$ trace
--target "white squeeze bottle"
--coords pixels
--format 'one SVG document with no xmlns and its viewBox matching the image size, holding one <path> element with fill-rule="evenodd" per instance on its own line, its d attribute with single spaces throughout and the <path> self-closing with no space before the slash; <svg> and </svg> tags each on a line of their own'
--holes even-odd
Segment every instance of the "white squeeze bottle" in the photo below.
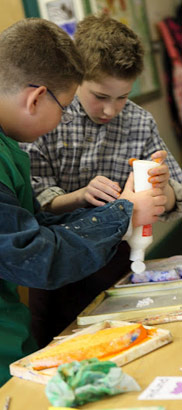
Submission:
<svg viewBox="0 0 182 410">
<path fill-rule="evenodd" d="M 134 273 L 139 274 L 145 271 L 145 266 L 144 262 L 146 248 L 151 244 L 153 240 L 152 231 L 152 224 L 141 226 L 133 229 L 132 236 L 128 239 L 128 243 L 131 247 L 130 254 L 130 260 L 132 261 L 131 268 Z M 147 190 L 152 188 L 152 184 L 148 180 L 149 177 L 148 172 L 149 169 L 154 168 L 161 164 L 153 161 L 141 160 L 136 160 L 133 162 L 134 182 L 134 188 L 135 192 Z"/>
</svg>

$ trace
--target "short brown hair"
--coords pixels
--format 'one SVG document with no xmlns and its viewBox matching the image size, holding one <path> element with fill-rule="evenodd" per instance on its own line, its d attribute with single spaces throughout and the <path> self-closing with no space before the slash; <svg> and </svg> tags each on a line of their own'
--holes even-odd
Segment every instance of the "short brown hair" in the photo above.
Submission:
<svg viewBox="0 0 182 410">
<path fill-rule="evenodd" d="M 79 22 L 74 38 L 77 47 L 84 60 L 85 66 L 85 80 L 96 80 L 101 78 L 101 74 L 105 73 L 107 75 L 113 76 L 126 79 L 134 79 L 142 72 L 143 66 L 143 57 L 144 53 L 142 45 L 138 37 L 130 28 L 118 21 L 105 15 L 99 16 L 91 15 Z"/>
<path fill-rule="evenodd" d="M 30 83 L 47 86 L 54 92 L 58 92 L 66 90 L 74 83 L 80 84 L 83 78 L 84 68 L 79 53 L 76 48 L 74 43 L 67 33 L 52 22 L 39 18 L 27 18 L 19 21 L 3 31 L 0 35 L 0 92 L 12 92 L 25 87 Z"/>
</svg>

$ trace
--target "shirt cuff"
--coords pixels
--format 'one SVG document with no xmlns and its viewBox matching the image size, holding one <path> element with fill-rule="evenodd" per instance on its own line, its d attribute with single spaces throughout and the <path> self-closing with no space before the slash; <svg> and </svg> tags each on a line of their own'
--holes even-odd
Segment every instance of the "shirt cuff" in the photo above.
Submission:
<svg viewBox="0 0 182 410">
<path fill-rule="evenodd" d="M 59 187 L 55 186 L 56 187 L 51 187 L 46 189 L 40 193 L 37 197 L 37 199 L 39 202 L 42 208 L 51 203 L 54 198 L 60 195 L 64 195 L 65 193 L 65 191 Z"/>
</svg>

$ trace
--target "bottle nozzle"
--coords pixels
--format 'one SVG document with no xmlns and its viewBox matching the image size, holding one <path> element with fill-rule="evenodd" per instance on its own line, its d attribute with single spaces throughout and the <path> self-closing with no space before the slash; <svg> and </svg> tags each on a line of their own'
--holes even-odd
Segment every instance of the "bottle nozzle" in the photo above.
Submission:
<svg viewBox="0 0 182 410">
<path fill-rule="evenodd" d="M 132 269 L 133 273 L 138 274 L 140 274 L 144 272 L 146 268 L 146 267 L 145 263 L 140 260 L 136 260 L 134 261 L 133 261 L 131 265 L 131 271 Z"/>
</svg>

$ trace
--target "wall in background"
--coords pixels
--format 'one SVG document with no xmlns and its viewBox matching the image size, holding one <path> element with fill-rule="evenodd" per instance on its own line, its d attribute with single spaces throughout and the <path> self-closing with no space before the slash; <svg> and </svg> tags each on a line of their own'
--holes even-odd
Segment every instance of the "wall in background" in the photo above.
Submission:
<svg viewBox="0 0 182 410">
<path fill-rule="evenodd" d="M 25 17 L 22 2 L 21 0 L 0 0 L 0 31 L 4 30 L 6 28 L 17 21 Z"/>
<path fill-rule="evenodd" d="M 162 51 L 159 42 L 159 50 L 155 52 L 155 58 L 159 76 L 160 80 L 161 90 L 161 96 L 158 98 L 145 103 L 141 104 L 140 105 L 151 113 L 155 119 L 159 130 L 160 135 L 163 139 L 171 152 L 178 162 L 181 167 L 182 165 L 182 146 L 177 139 L 171 124 L 169 107 L 168 106 L 166 96 L 166 89 L 165 85 L 163 64 L 162 57 Z M 150 30 L 152 41 L 160 40 L 159 34 L 156 28 L 156 23 L 161 20 L 168 16 L 174 16 L 176 8 L 180 2 L 177 0 L 159 0 L 145 0 Z M 164 223 L 162 222 L 157 222 L 153 227 L 153 232 L 154 240 L 152 244 L 148 249 L 150 252 L 161 241 L 165 239 L 166 235 L 176 226 L 177 222 L 173 221 Z"/>
<path fill-rule="evenodd" d="M 176 7 L 180 4 L 180 0 L 159 0 L 161 1 L 153 0 L 145 0 L 147 10 L 148 14 L 149 25 L 152 39 L 154 40 L 158 40 L 159 38 L 159 34 L 157 30 L 156 29 L 156 22 L 157 22 L 163 19 L 168 16 L 174 15 Z"/>
<path fill-rule="evenodd" d="M 151 112 L 155 119 L 157 123 L 161 136 L 164 140 L 168 147 L 175 157 L 180 164 L 182 164 L 182 154 L 181 147 L 179 143 L 176 138 L 174 131 L 171 124 L 170 117 L 170 113 L 168 105 L 166 99 L 166 89 L 165 85 L 163 64 L 162 57 L 162 47 L 159 42 L 159 49 L 155 53 L 155 58 L 159 75 L 161 88 L 161 97 L 140 105 L 144 108 Z M 156 23 L 166 17 L 175 15 L 175 10 L 179 2 L 178 0 L 160 0 L 160 2 L 157 0 L 146 0 L 146 5 L 151 35 L 152 41 L 160 40 L 159 34 L 156 28 Z"/>
</svg>

